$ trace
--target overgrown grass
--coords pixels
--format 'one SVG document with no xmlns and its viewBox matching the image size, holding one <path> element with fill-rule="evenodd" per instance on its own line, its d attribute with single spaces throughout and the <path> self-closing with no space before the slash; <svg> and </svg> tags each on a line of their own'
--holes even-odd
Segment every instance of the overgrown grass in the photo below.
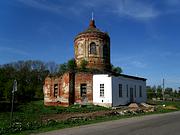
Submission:
<svg viewBox="0 0 180 135">
<path fill-rule="evenodd" d="M 13 117 L 12 125 L 10 128 L 10 112 L 8 112 L 0 113 L 0 134 L 10 133 L 14 133 L 26 130 L 36 130 L 43 127 L 47 127 L 51 126 L 58 125 L 58 122 L 51 120 L 46 123 L 43 123 L 42 118 L 43 115 L 51 114 L 70 113 L 84 113 L 97 111 L 104 110 L 108 110 L 108 108 L 97 106 L 91 105 L 83 106 L 77 105 L 73 105 L 69 107 L 50 106 L 49 107 L 45 106 L 44 107 L 43 101 L 32 101 L 32 102 L 25 104 L 19 105 L 17 111 L 15 111 Z M 66 125 L 64 122 L 63 125 Z"/>
<path fill-rule="evenodd" d="M 148 100 L 148 102 L 147 103 L 158 106 L 158 105 L 161 106 L 163 105 L 168 106 L 173 106 L 177 108 L 177 110 L 180 110 L 180 101 L 156 101 Z"/>
<path fill-rule="evenodd" d="M 108 110 L 108 108 L 92 105 L 88 105 L 80 106 L 79 104 L 70 106 L 69 107 L 53 106 L 44 106 L 43 101 L 38 101 L 34 102 L 31 102 L 27 104 L 21 105 L 19 107 L 19 111 L 24 112 L 32 113 L 45 114 L 52 114 L 67 113 L 71 112 L 75 113 L 73 112 L 83 113 L 96 111 L 103 110 Z"/>
<path fill-rule="evenodd" d="M 41 116 L 50 114 L 71 113 L 84 113 L 97 111 L 106 110 L 110 110 L 107 108 L 102 107 L 98 106 L 90 105 L 80 107 L 79 105 L 74 105 L 66 108 L 64 107 L 47 107 L 43 105 L 43 101 L 34 101 L 27 104 L 23 104 L 19 106 L 17 111 L 15 112 L 14 113 L 14 117 L 12 125 L 12 127 L 10 127 L 10 112 L 2 113 L 0 113 L 0 134 L 27 134 L 39 132 L 49 131 L 51 130 L 64 128 L 83 125 L 88 124 L 106 121 L 110 120 L 114 120 L 118 119 L 131 117 L 158 113 L 164 113 L 168 112 L 175 111 L 167 108 L 165 108 L 161 105 L 165 104 L 167 106 L 173 106 L 177 108 L 176 110 L 180 110 L 180 102 L 173 102 L 167 101 L 163 102 L 159 101 L 147 101 L 151 104 L 153 104 L 157 106 L 155 112 L 148 113 L 144 113 L 132 114 L 131 113 L 124 115 L 118 115 L 100 116 L 92 118 L 91 117 L 87 118 L 71 119 L 63 121 L 49 120 L 45 123 L 42 122 L 42 118 Z"/>
</svg>

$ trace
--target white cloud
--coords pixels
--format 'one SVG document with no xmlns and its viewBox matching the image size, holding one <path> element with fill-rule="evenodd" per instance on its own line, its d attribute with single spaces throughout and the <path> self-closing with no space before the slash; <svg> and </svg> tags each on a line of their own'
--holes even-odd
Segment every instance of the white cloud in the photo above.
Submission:
<svg viewBox="0 0 180 135">
<path fill-rule="evenodd" d="M 180 5 L 180 0 L 165 0 L 165 3 L 168 5 L 172 6 L 176 6 Z"/>
<path fill-rule="evenodd" d="M 180 0 L 167 0 L 155 1 L 135 0 L 90 0 L 92 1 L 87 0 L 65 1 L 58 0 L 54 1 L 48 0 L 18 0 L 19 2 L 31 7 L 46 11 L 55 13 L 63 15 L 81 15 L 86 12 L 96 11 L 100 13 L 101 14 L 112 13 L 121 17 L 128 17 L 141 21 L 143 21 L 157 18 L 158 16 L 178 12 L 180 3 Z M 156 5 L 161 5 L 160 7 Z"/>
<path fill-rule="evenodd" d="M 178 52 L 174 52 L 176 51 L 172 52 L 174 51 L 161 51 L 160 53 L 158 52 L 155 54 L 158 56 L 165 59 L 170 58 L 179 57 L 180 55 L 180 53 Z"/>
<path fill-rule="evenodd" d="M 146 64 L 140 61 L 133 61 L 132 60 L 131 65 L 138 68 L 145 68 L 146 66 Z"/>
<path fill-rule="evenodd" d="M 110 12 L 111 12 L 120 16 L 126 16 L 141 20 L 147 19 L 151 19 L 156 17 L 160 14 L 158 10 L 155 9 L 151 3 L 147 3 L 143 0 L 95 0 L 90 2 L 88 1 L 84 1 L 84 5 L 88 6 L 92 8 L 101 8 L 105 9 Z"/>
<path fill-rule="evenodd" d="M 78 8 L 81 6 L 79 4 L 78 6 L 79 1 L 75 2 L 74 0 L 74 2 L 72 1 L 71 3 L 67 2 L 63 3 L 63 2 L 59 0 L 59 1 L 42 0 L 18 0 L 18 2 L 22 3 L 27 6 L 38 9 L 54 13 L 59 14 L 64 14 L 66 15 L 67 13 L 72 14 L 78 15 L 82 12 L 82 8 Z"/>
<path fill-rule="evenodd" d="M 159 15 L 159 11 L 158 11 L 154 8 L 152 4 L 146 3 L 144 1 L 134 0 L 121 0 L 117 5 L 117 9 L 115 9 L 115 12 L 119 14 L 120 15 L 125 15 L 133 18 L 142 20 L 147 19 L 151 19 L 157 17 Z"/>
<path fill-rule="evenodd" d="M 20 2 L 28 6 L 39 9 L 48 11 L 56 13 L 62 13 L 62 11 L 63 11 L 61 6 L 59 5 L 57 5 L 47 1 L 48 0 L 17 0 Z"/>
<path fill-rule="evenodd" d="M 52 1 L 44 0 L 17 0 L 20 2 L 31 7 L 56 13 L 64 14 L 62 13 L 67 12 L 74 14 L 80 14 L 87 10 L 102 9 L 101 13 L 102 12 L 112 12 L 121 16 L 127 16 L 138 19 L 148 19 L 153 18 L 159 15 L 158 11 L 150 4 L 143 1 L 131 0 L 91 0 L 93 1 L 86 0 L 80 1 L 82 0 L 77 0 L 75 1 L 62 3 L 61 1 L 57 1 L 57 3 L 53 3 Z"/>
<path fill-rule="evenodd" d="M 115 63 L 117 65 L 122 66 L 126 68 L 146 68 L 147 67 L 147 63 L 144 62 L 144 60 L 142 60 L 141 56 L 129 56 L 125 55 L 127 56 L 117 56 L 116 58 L 116 56 L 112 58 L 113 63 Z"/>
<path fill-rule="evenodd" d="M 0 54 L 2 55 L 8 53 L 15 54 L 22 55 L 26 56 L 30 54 L 29 53 L 22 50 L 11 47 L 0 47 Z"/>
</svg>

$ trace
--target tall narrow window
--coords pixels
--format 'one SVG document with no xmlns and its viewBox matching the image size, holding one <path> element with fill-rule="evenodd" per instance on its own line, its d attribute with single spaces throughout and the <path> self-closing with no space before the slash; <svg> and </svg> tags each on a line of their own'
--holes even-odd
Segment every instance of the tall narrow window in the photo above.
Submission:
<svg viewBox="0 0 180 135">
<path fill-rule="evenodd" d="M 96 45 L 93 41 L 91 44 L 90 42 L 90 54 L 96 54 Z"/>
<path fill-rule="evenodd" d="M 122 97 L 122 84 L 119 84 L 119 97 Z"/>
<path fill-rule="evenodd" d="M 58 95 L 58 84 L 54 84 L 54 97 L 57 97 Z"/>
<path fill-rule="evenodd" d="M 142 86 L 139 86 L 139 97 L 142 97 Z"/>
<path fill-rule="evenodd" d="M 100 97 L 104 97 L 104 84 L 100 84 Z"/>
<path fill-rule="evenodd" d="M 108 57 L 108 50 L 107 45 L 104 45 L 103 48 L 103 56 L 104 58 Z"/>
<path fill-rule="evenodd" d="M 136 98 L 136 84 L 134 87 L 135 96 Z"/>
<path fill-rule="evenodd" d="M 87 92 L 87 88 L 86 90 L 87 84 L 81 84 L 81 88 L 80 89 L 81 93 L 81 97 L 85 97 Z"/>
<path fill-rule="evenodd" d="M 129 94 L 128 84 L 126 86 L 127 92 L 127 96 L 128 98 Z"/>
</svg>

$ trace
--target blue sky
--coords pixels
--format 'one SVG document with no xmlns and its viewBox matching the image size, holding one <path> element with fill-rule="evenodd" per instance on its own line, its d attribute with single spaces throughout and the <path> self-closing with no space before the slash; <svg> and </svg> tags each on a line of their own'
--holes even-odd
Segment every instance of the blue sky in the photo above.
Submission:
<svg viewBox="0 0 180 135">
<path fill-rule="evenodd" d="M 111 38 L 111 62 L 116 66 L 122 67 L 125 74 L 133 75 L 148 78 L 147 85 L 162 85 L 162 78 L 165 78 L 166 87 L 172 87 L 176 89 L 180 86 L 180 4 L 180 0 L 90 0 L 11 0 L 0 0 L 0 64 L 21 60 L 41 60 L 46 62 L 53 61 L 57 63 L 63 63 L 74 56 L 73 43 L 74 37 L 80 32 L 87 28 L 91 17 L 91 12 L 93 11 L 97 27 L 104 31 L 108 32 Z"/>
</svg>

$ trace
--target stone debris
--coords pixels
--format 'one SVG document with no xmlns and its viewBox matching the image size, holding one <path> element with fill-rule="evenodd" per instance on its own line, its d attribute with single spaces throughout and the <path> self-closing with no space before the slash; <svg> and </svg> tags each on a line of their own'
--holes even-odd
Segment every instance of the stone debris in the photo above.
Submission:
<svg viewBox="0 0 180 135">
<path fill-rule="evenodd" d="M 154 106 L 144 103 L 140 103 L 141 106 L 148 108 L 152 107 Z"/>
<path fill-rule="evenodd" d="M 94 117 L 103 116 L 121 116 L 128 115 L 126 116 L 136 115 L 149 112 L 154 112 L 155 110 L 155 106 L 154 106 L 144 103 L 139 104 L 133 103 L 128 106 L 120 106 L 116 108 L 114 108 L 110 110 L 105 110 L 93 112 L 85 113 L 68 113 L 56 114 L 42 117 L 43 121 L 47 121 L 47 119 L 51 119 L 60 121 L 71 120 L 73 121 L 78 120 L 88 120 L 96 118 Z M 171 108 L 172 110 L 172 107 Z"/>
<path fill-rule="evenodd" d="M 139 108 L 138 104 L 136 103 L 132 103 L 127 107 L 132 108 Z"/>
<path fill-rule="evenodd" d="M 111 115 L 136 115 L 141 113 L 154 112 L 155 110 L 155 106 L 150 105 L 146 103 L 141 103 L 139 104 L 135 103 L 131 103 L 130 105 L 126 107 L 124 106 L 114 107 L 112 108 L 112 112 L 111 112 L 107 114 L 108 116 Z"/>
<path fill-rule="evenodd" d="M 141 103 L 140 105 L 144 112 L 154 112 L 155 111 L 155 107 L 151 105 L 145 103 Z"/>
</svg>

